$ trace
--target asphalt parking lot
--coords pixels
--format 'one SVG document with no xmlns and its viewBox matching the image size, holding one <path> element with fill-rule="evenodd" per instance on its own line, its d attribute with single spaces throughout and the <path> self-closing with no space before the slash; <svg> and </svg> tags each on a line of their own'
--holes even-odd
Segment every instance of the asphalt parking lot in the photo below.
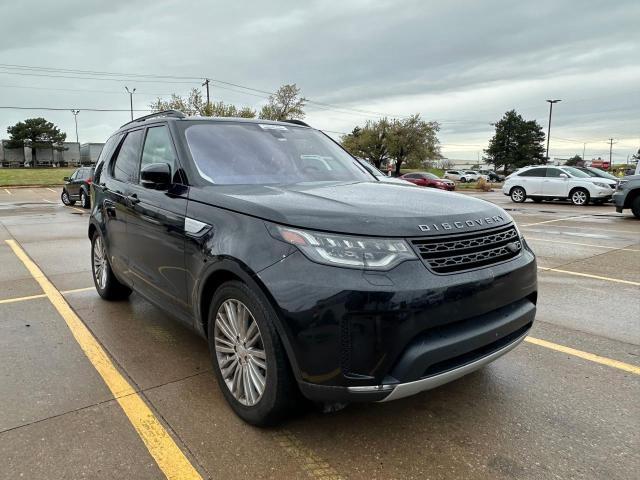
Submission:
<svg viewBox="0 0 640 480">
<path fill-rule="evenodd" d="M 616 214 L 611 205 L 578 207 L 563 203 L 515 204 L 498 192 L 471 194 L 507 207 L 538 256 L 540 292 L 537 320 L 529 340 L 485 369 L 429 392 L 391 403 L 354 405 L 336 413 L 302 412 L 277 429 L 256 429 L 245 424 L 229 410 L 212 374 L 206 342 L 134 294 L 129 301 L 110 303 L 101 300 L 92 286 L 87 231 L 88 210 L 62 206 L 56 189 L 0 189 L 0 478 L 169 478 L 477 479 L 636 479 L 640 468 L 640 223 L 629 214 Z M 123 380 L 133 389 L 114 395 L 113 380 Z M 141 399 L 134 410 L 125 403 Z"/>
</svg>

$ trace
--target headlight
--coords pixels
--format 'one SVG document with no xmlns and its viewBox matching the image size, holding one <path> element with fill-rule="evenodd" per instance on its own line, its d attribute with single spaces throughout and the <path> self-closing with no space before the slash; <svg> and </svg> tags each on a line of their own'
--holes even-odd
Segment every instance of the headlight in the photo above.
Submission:
<svg viewBox="0 0 640 480">
<path fill-rule="evenodd" d="M 593 184 L 601 188 L 611 188 L 608 184 L 600 182 L 593 182 Z"/>
<path fill-rule="evenodd" d="M 386 239 L 361 237 L 322 233 L 280 226 L 272 226 L 269 230 L 272 235 L 279 239 L 296 246 L 306 256 L 312 261 L 323 264 L 357 269 L 376 270 L 389 270 L 405 260 L 417 259 L 416 255 L 403 239 Z"/>
</svg>

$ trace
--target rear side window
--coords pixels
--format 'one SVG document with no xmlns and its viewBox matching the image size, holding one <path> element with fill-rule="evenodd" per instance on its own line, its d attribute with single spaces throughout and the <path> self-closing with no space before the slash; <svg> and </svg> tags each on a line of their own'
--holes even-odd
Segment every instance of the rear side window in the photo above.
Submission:
<svg viewBox="0 0 640 480">
<path fill-rule="evenodd" d="M 124 140 L 120 148 L 112 168 L 112 174 L 115 179 L 125 182 L 134 182 L 138 171 L 138 165 L 143 136 L 143 130 L 136 130 L 128 134 Z"/>
<path fill-rule="evenodd" d="M 157 127 L 148 128 L 143 151 L 141 163 L 141 169 L 151 164 L 158 163 L 164 163 L 169 165 L 172 173 L 172 177 L 175 176 L 177 170 L 176 165 L 176 160 L 171 138 L 168 130 L 166 126 L 161 126 Z"/>
<path fill-rule="evenodd" d="M 546 168 L 533 168 L 522 172 L 518 174 L 518 176 L 525 177 L 545 177 L 546 175 Z"/>
</svg>

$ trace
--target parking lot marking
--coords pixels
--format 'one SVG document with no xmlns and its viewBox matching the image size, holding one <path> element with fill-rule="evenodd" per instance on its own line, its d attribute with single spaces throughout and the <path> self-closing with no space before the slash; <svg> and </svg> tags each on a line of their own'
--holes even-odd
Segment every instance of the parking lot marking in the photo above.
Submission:
<svg viewBox="0 0 640 480">
<path fill-rule="evenodd" d="M 635 252 L 640 252 L 640 249 L 634 249 L 623 247 L 623 248 L 600 245 L 584 243 L 575 242 L 571 242 L 545 239 L 526 236 L 526 240 L 528 241 L 530 240 L 544 242 L 564 244 L 570 245 L 585 246 L 597 248 L 626 251 Z"/>
<path fill-rule="evenodd" d="M 306 472 L 307 476 L 314 479 L 323 480 L 341 480 L 344 478 L 332 467 L 325 461 L 309 449 L 304 447 L 292 432 L 286 430 L 282 430 L 274 434 L 274 438 L 280 446 L 291 456 L 297 459 L 301 464 L 302 470 Z"/>
<path fill-rule="evenodd" d="M 640 282 L 631 281 L 627 280 L 613 278 L 578 272 L 570 271 L 559 269 L 554 268 L 538 267 L 539 270 L 545 271 L 549 271 L 590 278 L 618 283 L 629 284 L 629 285 L 640 286 Z"/>
<path fill-rule="evenodd" d="M 554 226 L 557 228 L 566 229 L 591 230 L 595 230 L 602 231 L 603 227 L 602 226 L 598 227 L 581 227 L 573 226 L 562 225 L 558 226 Z M 606 234 L 617 233 L 626 233 L 637 234 L 637 231 L 625 230 L 611 229 L 607 227 L 606 230 Z M 539 225 L 537 224 L 526 224 L 524 225 L 517 225 L 521 228 L 527 228 L 533 225 Z M 540 225 L 541 228 L 547 227 L 550 225 Z M 558 221 L 564 220 L 566 219 L 558 219 Z M 570 232 L 566 232 L 567 234 Z"/>
<path fill-rule="evenodd" d="M 523 227 L 527 227 L 535 225 L 545 224 L 550 223 L 562 221 L 573 219 L 589 217 L 586 215 L 582 215 L 578 216 L 564 217 L 562 218 L 544 221 L 520 225 Z"/>
<path fill-rule="evenodd" d="M 132 386 L 117 369 L 101 345 L 51 282 L 15 240 L 6 240 L 6 242 L 38 283 L 52 304 L 64 320 L 87 357 L 109 388 L 166 478 L 172 480 L 179 480 L 203 479 L 201 477 L 151 410 Z"/>
<path fill-rule="evenodd" d="M 61 291 L 61 292 L 63 295 L 75 293 L 83 292 L 91 290 L 95 290 L 95 287 L 93 286 L 89 287 L 79 288 L 67 290 Z"/>
<path fill-rule="evenodd" d="M 54 193 L 57 193 L 57 191 L 51 188 L 48 188 L 46 189 Z"/>
<path fill-rule="evenodd" d="M 45 202 L 50 203 L 52 204 L 57 202 L 54 202 L 50 200 L 46 199 L 41 199 Z"/>
<path fill-rule="evenodd" d="M 25 301 L 42 298 L 44 298 L 47 296 L 44 294 L 36 294 L 38 295 L 33 295 L 29 296 L 19 297 L 4 299 L 0 300 L 0 304 L 5 304 L 18 302 Z"/>
<path fill-rule="evenodd" d="M 640 375 L 640 367 L 634 365 L 604 357 L 569 347 L 533 337 L 529 336 L 525 338 L 526 342 L 534 344 L 571 355 L 587 360 L 614 368 L 622 370 L 636 375 Z"/>
<path fill-rule="evenodd" d="M 7 194 L 12 195 L 12 194 L 9 190 L 5 188 L 6 189 L 4 189 Z"/>
</svg>

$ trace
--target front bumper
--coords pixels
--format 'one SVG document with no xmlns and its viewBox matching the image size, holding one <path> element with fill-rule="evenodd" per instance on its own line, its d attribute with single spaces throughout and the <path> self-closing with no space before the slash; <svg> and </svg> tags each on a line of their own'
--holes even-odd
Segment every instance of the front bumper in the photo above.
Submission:
<svg viewBox="0 0 640 480">
<path fill-rule="evenodd" d="M 622 213 L 624 208 L 626 197 L 626 192 L 622 191 L 615 191 L 612 196 L 613 203 L 614 203 L 616 208 L 616 212 L 621 213 Z"/>
<path fill-rule="evenodd" d="M 467 272 L 445 275 L 433 274 L 420 261 L 407 261 L 387 273 L 370 273 L 315 264 L 298 252 L 259 273 L 259 277 L 271 295 L 279 312 L 284 340 L 302 393 L 312 400 L 325 402 L 378 401 L 395 399 L 446 383 L 494 360 L 518 344 L 530 329 L 535 315 L 537 289 L 535 260 L 531 251 L 525 247 L 519 256 L 507 262 Z"/>
</svg>

